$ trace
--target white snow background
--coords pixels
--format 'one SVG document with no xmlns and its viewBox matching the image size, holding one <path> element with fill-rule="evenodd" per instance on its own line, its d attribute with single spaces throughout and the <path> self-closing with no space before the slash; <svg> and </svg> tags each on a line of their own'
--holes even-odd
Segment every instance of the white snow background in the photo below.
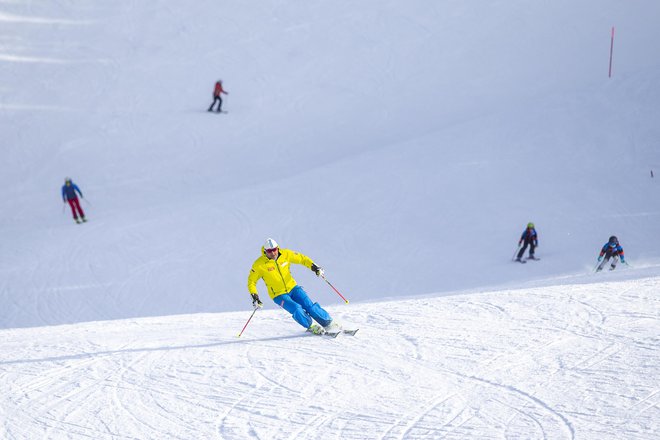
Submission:
<svg viewBox="0 0 660 440">
<path fill-rule="evenodd" d="M 511 1 L 264 1 L 1 0 L 0 5 L 0 215 L 0 439 L 656 439 L 660 430 L 660 217 L 658 175 L 660 171 L 660 3 L 655 0 Z M 329 286 L 301 266 L 292 269 L 297 281 L 344 326 L 361 328 L 357 335 L 329 339 L 309 335 L 260 291 L 266 306 L 257 312 L 241 338 L 236 337 L 252 311 L 246 287 L 247 272 L 267 236 L 314 259 L 351 303 L 345 305 Z M 619 237 L 631 266 L 593 275 L 598 250 L 613 233 Z M 81 186 L 89 222 L 76 226 L 59 196 L 65 175 Z M 522 265 L 510 261 L 526 222 L 536 222 L 541 260 Z M 207 113 L 215 80 L 222 78 L 227 92 L 224 114 Z M 616 27 L 611 79 L 608 75 L 611 28 Z"/>
</svg>

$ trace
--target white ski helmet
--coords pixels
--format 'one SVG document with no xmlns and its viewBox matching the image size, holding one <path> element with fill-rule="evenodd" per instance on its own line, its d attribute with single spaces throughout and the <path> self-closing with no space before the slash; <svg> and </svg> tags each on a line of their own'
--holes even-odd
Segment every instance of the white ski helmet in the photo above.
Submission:
<svg viewBox="0 0 660 440">
<path fill-rule="evenodd" d="M 272 249 L 279 248 L 279 246 L 277 242 L 273 239 L 271 238 L 267 238 L 264 245 L 264 250 L 270 250 Z"/>
</svg>

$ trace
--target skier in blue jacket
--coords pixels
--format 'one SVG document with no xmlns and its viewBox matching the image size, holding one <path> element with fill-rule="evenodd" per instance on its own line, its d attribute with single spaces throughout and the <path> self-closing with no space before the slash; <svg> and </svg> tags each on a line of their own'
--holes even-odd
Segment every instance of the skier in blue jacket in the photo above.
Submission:
<svg viewBox="0 0 660 440">
<path fill-rule="evenodd" d="M 87 221 L 84 213 L 78 199 L 77 194 L 79 194 L 81 198 L 84 198 L 82 193 L 79 188 L 76 184 L 72 182 L 70 177 L 65 178 L 65 183 L 62 187 L 62 199 L 65 204 L 68 202 L 71 208 L 74 220 L 78 223 L 85 222 Z M 78 218 L 80 215 L 80 220 Z"/>
<path fill-rule="evenodd" d="M 619 259 L 624 264 L 626 264 L 623 248 L 620 245 L 617 236 L 611 236 L 608 241 L 602 248 L 599 255 L 598 260 L 600 263 L 595 271 L 601 271 L 604 265 L 612 258 L 612 262 L 609 270 L 614 270 L 616 266 Z"/>
<path fill-rule="evenodd" d="M 529 245 L 529 249 L 530 247 L 528 259 L 536 259 L 534 255 L 535 249 L 538 245 L 538 235 L 535 229 L 535 224 L 531 222 L 527 224 L 527 228 L 523 232 L 518 244 L 519 248 L 524 241 L 523 247 L 520 250 L 517 255 L 516 261 L 520 261 L 526 250 Z"/>
</svg>

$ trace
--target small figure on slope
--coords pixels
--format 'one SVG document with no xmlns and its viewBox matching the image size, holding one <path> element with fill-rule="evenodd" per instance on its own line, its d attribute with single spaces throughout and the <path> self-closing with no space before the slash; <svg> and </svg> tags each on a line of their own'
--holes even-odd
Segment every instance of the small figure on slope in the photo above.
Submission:
<svg viewBox="0 0 660 440">
<path fill-rule="evenodd" d="M 516 261 L 520 261 L 526 250 L 529 245 L 529 249 L 530 247 L 528 259 L 536 259 L 534 255 L 535 249 L 538 245 L 538 235 L 535 229 L 534 223 L 531 222 L 527 224 L 527 228 L 523 232 L 518 244 L 519 248 L 524 242 L 524 244 L 517 254 Z"/>
<path fill-rule="evenodd" d="M 612 262 L 609 270 L 614 270 L 616 266 L 619 259 L 624 264 L 626 264 L 623 248 L 620 245 L 617 236 L 611 236 L 608 241 L 602 248 L 599 255 L 598 260 L 600 263 L 595 271 L 601 271 L 605 264 L 612 258 Z"/>
<path fill-rule="evenodd" d="M 255 260 L 248 276 L 248 290 L 251 296 L 254 307 L 263 307 L 258 294 L 256 285 L 259 279 L 263 279 L 271 299 L 278 305 L 292 314 L 293 319 L 309 331 L 316 334 L 339 331 L 339 326 L 334 322 L 329 314 L 317 303 L 312 302 L 302 287 L 297 284 L 290 271 L 291 263 L 302 265 L 312 270 L 318 276 L 322 276 L 324 272 L 322 268 L 316 265 L 309 257 L 289 249 L 280 249 L 278 244 L 273 238 L 268 238 L 261 250 L 261 256 Z"/>
<path fill-rule="evenodd" d="M 229 95 L 223 88 L 222 84 L 222 80 L 218 80 L 215 85 L 213 96 L 213 101 L 211 105 L 208 110 L 211 113 L 216 102 L 218 102 L 217 112 L 222 112 L 222 105 L 223 101 L 221 96 L 222 94 Z"/>
<path fill-rule="evenodd" d="M 69 203 L 74 219 L 77 223 L 86 222 L 85 215 L 80 205 L 79 200 L 76 193 L 78 193 L 82 199 L 84 198 L 82 193 L 76 184 L 72 182 L 70 177 L 65 178 L 65 183 L 62 187 L 62 198 L 64 203 Z M 80 221 L 78 217 L 80 217 Z"/>
</svg>

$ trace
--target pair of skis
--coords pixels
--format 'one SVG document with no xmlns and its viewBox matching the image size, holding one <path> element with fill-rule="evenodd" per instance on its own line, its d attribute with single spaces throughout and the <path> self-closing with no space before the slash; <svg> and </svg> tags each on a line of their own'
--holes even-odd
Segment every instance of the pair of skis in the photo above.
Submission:
<svg viewBox="0 0 660 440">
<path fill-rule="evenodd" d="M 527 262 L 527 260 L 531 260 L 538 261 L 540 260 L 540 258 L 534 257 L 529 257 L 525 260 L 519 259 L 515 259 L 512 261 L 517 262 L 518 262 L 522 264 L 526 264 Z"/>
<path fill-rule="evenodd" d="M 317 333 L 319 334 L 314 333 L 309 330 L 306 331 L 310 333 L 317 336 L 323 336 L 332 338 L 336 338 L 339 334 L 345 334 L 343 335 L 353 336 L 357 333 L 359 329 L 341 329 L 343 330 L 333 331 L 329 332 L 325 331 L 322 333 Z"/>
</svg>

